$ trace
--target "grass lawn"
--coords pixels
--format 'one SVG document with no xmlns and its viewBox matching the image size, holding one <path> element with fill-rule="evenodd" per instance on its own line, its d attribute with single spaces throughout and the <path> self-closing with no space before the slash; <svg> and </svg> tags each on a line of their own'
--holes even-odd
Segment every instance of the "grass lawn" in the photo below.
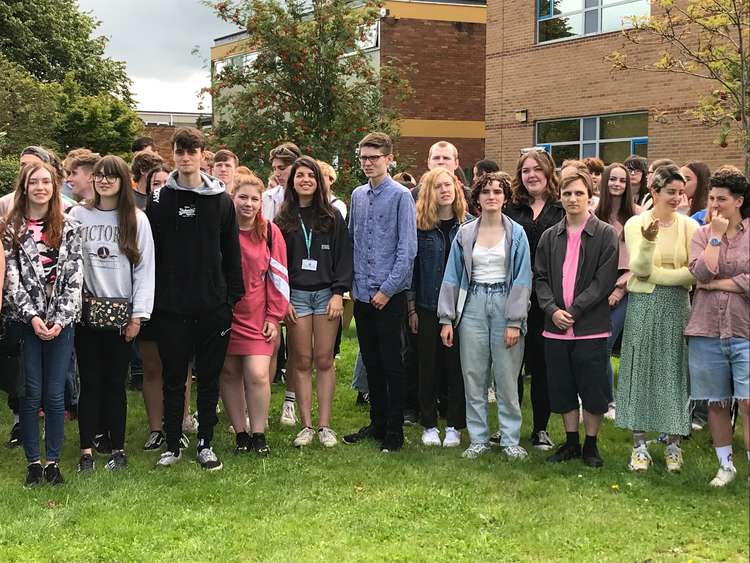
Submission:
<svg viewBox="0 0 750 563">
<path fill-rule="evenodd" d="M 739 476 L 726 490 L 712 491 L 707 485 L 717 466 L 705 429 L 684 444 L 685 469 L 681 475 L 668 475 L 664 468 L 662 447 L 650 447 L 656 464 L 643 476 L 627 472 L 630 436 L 606 421 L 599 443 L 606 466 L 598 472 L 573 461 L 556 467 L 545 463 L 542 453 L 533 450 L 523 462 L 508 462 L 496 451 L 474 462 L 460 458 L 461 449 L 424 448 L 420 442 L 421 428 L 406 427 L 406 448 L 399 453 L 381 454 L 372 443 L 326 450 L 317 443 L 301 451 L 290 446 L 295 432 L 278 426 L 281 387 L 274 387 L 270 436 L 271 458 L 233 455 L 234 439 L 224 413 L 216 430 L 215 449 L 225 464 L 223 471 L 207 475 L 194 462 L 192 446 L 182 464 L 164 471 L 153 468 L 157 455 L 140 450 L 147 436 L 141 396 L 131 392 L 127 439 L 130 465 L 127 471 L 109 475 L 100 456 L 94 476 L 78 480 L 74 470 L 78 457 L 76 423 L 66 423 L 66 439 L 62 467 L 68 483 L 55 489 L 47 486 L 28 491 L 21 486 L 26 469 L 21 449 L 0 451 L 0 561 L 31 560 L 114 561 L 137 560 L 233 561 L 238 560 L 302 561 L 402 560 L 407 561 L 748 561 L 748 472 L 739 428 L 734 442 Z M 354 393 L 349 387 L 357 344 L 351 331 L 343 342 L 333 427 L 341 436 L 367 423 L 367 412 L 354 406 Z M 559 416 L 551 421 L 551 436 L 559 442 L 564 436 Z M 8 409 L 1 409 L 0 422 L 4 438 L 10 423 Z M 530 421 L 529 400 L 525 402 L 525 420 Z"/>
</svg>

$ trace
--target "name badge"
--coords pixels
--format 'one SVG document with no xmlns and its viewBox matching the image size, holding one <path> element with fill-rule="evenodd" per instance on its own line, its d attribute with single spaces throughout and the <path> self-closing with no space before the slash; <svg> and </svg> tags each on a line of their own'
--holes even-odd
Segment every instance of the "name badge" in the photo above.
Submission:
<svg viewBox="0 0 750 563">
<path fill-rule="evenodd" d="M 301 265 L 302 270 L 312 271 L 316 271 L 317 269 L 317 260 L 309 259 L 303 259 L 302 262 L 302 267 Z"/>
<path fill-rule="evenodd" d="M 330 245 L 328 244 L 321 244 L 321 250 L 330 250 Z"/>
</svg>

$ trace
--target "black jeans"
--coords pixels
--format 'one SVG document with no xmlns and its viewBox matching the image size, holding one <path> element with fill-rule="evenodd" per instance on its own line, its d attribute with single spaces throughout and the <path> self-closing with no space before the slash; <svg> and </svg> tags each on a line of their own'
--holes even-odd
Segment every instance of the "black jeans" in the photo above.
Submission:
<svg viewBox="0 0 750 563">
<path fill-rule="evenodd" d="M 420 406 L 419 395 L 419 361 L 418 340 L 417 336 L 411 333 L 406 315 L 404 315 L 404 323 L 402 327 L 402 353 L 404 369 L 404 410 L 413 412 L 418 415 Z"/>
<path fill-rule="evenodd" d="M 100 431 L 101 426 L 109 431 L 113 451 L 124 449 L 127 407 L 126 384 L 131 353 L 131 346 L 118 331 L 95 331 L 83 325 L 77 325 L 75 336 L 75 345 L 80 381 L 80 397 L 78 403 L 79 437 L 81 450 L 92 448 L 94 435 Z"/>
<path fill-rule="evenodd" d="M 460 363 L 458 331 L 454 331 L 454 342 L 452 347 L 448 348 L 443 345 L 440 336 L 441 325 L 439 323 L 436 312 L 417 307 L 418 325 L 419 381 L 420 421 L 423 427 L 428 428 L 436 427 L 438 417 L 437 402 L 440 398 L 442 409 L 446 414 L 447 426 L 462 429 L 466 427 L 464 386 Z"/>
<path fill-rule="evenodd" d="M 531 308 L 528 313 L 527 324 L 528 329 L 525 337 L 524 364 L 526 371 L 531 373 L 531 396 L 533 416 L 533 433 L 546 429 L 551 414 L 547 377 L 547 368 L 545 360 L 545 340 L 543 335 L 545 314 L 539 307 L 535 295 L 531 295 Z M 519 375 L 519 405 L 523 402 L 523 386 L 522 375 Z"/>
<path fill-rule="evenodd" d="M 375 436 L 384 438 L 386 434 L 396 434 L 403 438 L 403 417 L 405 380 L 401 349 L 401 334 L 405 311 L 405 292 L 393 296 L 382 310 L 377 310 L 368 302 L 355 301 L 354 310 L 358 340 L 362 357 L 368 376 L 370 407 L 370 416 Z"/>
<path fill-rule="evenodd" d="M 184 411 L 185 377 L 190 359 L 194 356 L 197 375 L 198 440 L 210 443 L 217 420 L 216 410 L 219 394 L 219 379 L 225 356 L 231 330 L 232 310 L 229 305 L 224 305 L 212 313 L 198 317 L 192 317 L 163 313 L 157 314 L 158 346 L 163 368 L 164 424 L 168 451 L 178 451 Z"/>
</svg>

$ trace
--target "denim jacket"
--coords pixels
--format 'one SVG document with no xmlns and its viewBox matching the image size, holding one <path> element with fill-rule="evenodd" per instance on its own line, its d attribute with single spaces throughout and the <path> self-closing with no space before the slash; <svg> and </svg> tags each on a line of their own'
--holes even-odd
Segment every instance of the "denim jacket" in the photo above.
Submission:
<svg viewBox="0 0 750 563">
<path fill-rule="evenodd" d="M 472 277 L 472 255 L 481 219 L 463 223 L 454 238 L 443 278 L 438 301 L 438 315 L 440 324 L 459 324 Z M 532 283 L 532 273 L 528 240 L 522 226 L 503 214 L 502 218 L 505 230 L 507 299 L 505 309 L 506 324 L 510 327 L 517 327 L 521 329 L 522 334 L 526 334 L 526 321 L 528 313 Z"/>
<path fill-rule="evenodd" d="M 449 233 L 449 240 L 445 240 L 443 232 L 438 227 L 428 230 L 417 230 L 417 253 L 414 263 L 411 287 L 407 293 L 407 299 L 421 308 L 433 311 L 437 310 L 439 292 L 445 268 L 444 259 L 445 254 L 444 249 L 452 243 L 461 224 L 475 218 L 468 213 L 461 222 L 457 222 L 451 229 Z"/>
<path fill-rule="evenodd" d="M 82 244 L 80 222 L 65 216 L 61 242 L 58 255 L 57 276 L 53 286 L 51 295 L 47 295 L 43 269 L 39 253 L 31 233 L 26 229 L 21 236 L 18 247 L 14 249 L 13 236 L 9 227 L 3 241 L 5 248 L 6 266 L 4 299 L 10 319 L 29 325 L 32 318 L 38 316 L 49 325 L 58 324 L 63 328 L 79 320 L 82 300 L 83 272 Z"/>
</svg>

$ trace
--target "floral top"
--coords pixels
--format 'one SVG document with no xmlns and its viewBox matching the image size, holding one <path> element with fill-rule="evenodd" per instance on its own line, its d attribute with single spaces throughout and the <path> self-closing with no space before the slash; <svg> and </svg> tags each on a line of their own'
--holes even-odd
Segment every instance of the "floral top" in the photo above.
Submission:
<svg viewBox="0 0 750 563">
<path fill-rule="evenodd" d="M 48 286 L 52 286 L 56 280 L 57 274 L 57 266 L 59 253 L 58 249 L 48 246 L 46 234 L 46 226 L 44 221 L 40 219 L 33 219 L 29 218 L 27 221 L 27 229 L 36 245 L 40 260 L 44 273 L 44 278 Z"/>
</svg>

